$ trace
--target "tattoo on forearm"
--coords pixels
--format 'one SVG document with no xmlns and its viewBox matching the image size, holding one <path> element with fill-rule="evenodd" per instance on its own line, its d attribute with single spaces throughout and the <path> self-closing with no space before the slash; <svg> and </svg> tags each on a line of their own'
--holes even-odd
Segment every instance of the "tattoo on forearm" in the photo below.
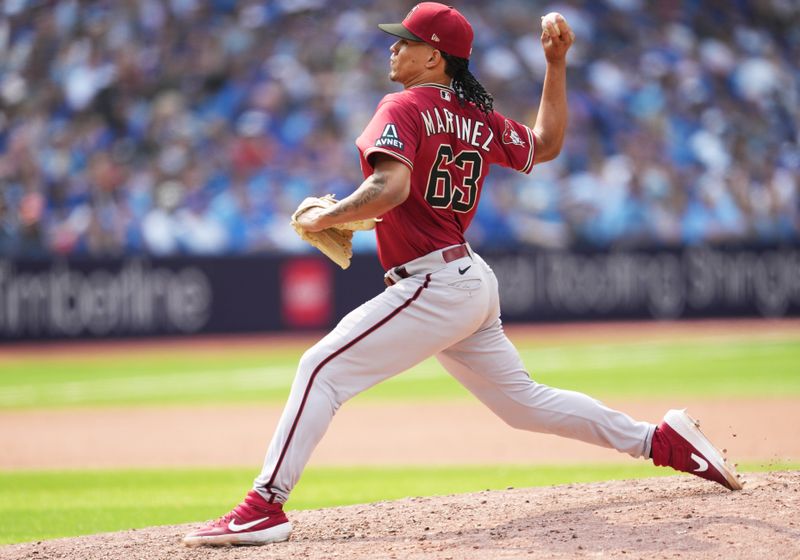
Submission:
<svg viewBox="0 0 800 560">
<path fill-rule="evenodd" d="M 329 216 L 337 216 L 352 210 L 359 209 L 377 198 L 383 191 L 387 183 L 385 175 L 374 174 L 370 177 L 368 182 L 349 197 L 341 202 L 330 210 Z"/>
</svg>

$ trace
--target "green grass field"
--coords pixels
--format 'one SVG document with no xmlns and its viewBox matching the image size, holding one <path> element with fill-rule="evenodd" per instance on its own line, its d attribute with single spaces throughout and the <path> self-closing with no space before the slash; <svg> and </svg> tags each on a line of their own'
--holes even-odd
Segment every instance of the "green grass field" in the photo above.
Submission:
<svg viewBox="0 0 800 560">
<path fill-rule="evenodd" d="M 51 356 L 46 353 L 0 359 L 0 411 L 62 407 L 125 406 L 246 402 L 279 403 L 285 399 L 303 346 L 288 342 L 285 346 L 211 351 L 207 349 L 163 350 L 143 349 L 125 353 Z M 748 337 L 744 334 L 676 341 L 543 344 L 523 337 L 514 339 L 535 380 L 559 387 L 579 390 L 604 399 L 676 396 L 702 398 L 800 396 L 800 333 L 795 337 Z M 0 544 L 207 519 L 225 513 L 249 486 L 256 466 L 246 469 L 0 472 Z M 641 462 L 626 461 L 620 465 L 535 467 L 339 468 L 312 469 L 305 473 L 289 504 L 289 509 L 304 509 L 416 496 L 505 488 L 673 474 Z M 369 391 L 356 399 L 456 399 L 468 396 L 433 359 Z M 742 465 L 742 470 L 764 470 L 766 465 Z"/>
<path fill-rule="evenodd" d="M 253 402 L 282 402 L 287 394 L 302 348 L 292 344 L 286 348 L 251 349 L 212 353 L 205 351 L 149 351 L 120 356 L 89 355 L 55 359 L 46 355 L 4 360 L 0 365 L 0 410 L 11 408 L 117 405 Z M 743 336 L 677 342 L 663 341 L 629 343 L 538 345 L 529 339 L 516 342 L 534 380 L 561 388 L 579 390 L 600 398 L 666 396 L 724 397 L 735 396 L 775 396 L 800 395 L 800 339 L 748 339 Z M 458 398 L 467 396 L 466 392 L 448 376 L 435 360 L 431 359 L 357 397 L 361 399 L 407 399 Z"/>
</svg>

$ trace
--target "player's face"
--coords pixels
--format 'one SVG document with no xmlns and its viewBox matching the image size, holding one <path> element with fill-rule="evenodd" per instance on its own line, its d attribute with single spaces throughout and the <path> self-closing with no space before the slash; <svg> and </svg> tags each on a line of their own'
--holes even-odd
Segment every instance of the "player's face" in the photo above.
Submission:
<svg viewBox="0 0 800 560">
<path fill-rule="evenodd" d="M 390 69 L 389 76 L 390 80 L 401 83 L 405 85 L 413 82 L 423 74 L 426 70 L 425 64 L 434 49 L 424 42 L 410 41 L 401 38 L 390 47 L 391 54 L 390 59 Z"/>
</svg>

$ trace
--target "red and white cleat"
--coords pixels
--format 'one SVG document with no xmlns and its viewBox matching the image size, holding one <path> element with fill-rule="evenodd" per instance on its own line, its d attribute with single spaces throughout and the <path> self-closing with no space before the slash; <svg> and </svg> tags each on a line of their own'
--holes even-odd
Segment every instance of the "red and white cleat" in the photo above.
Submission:
<svg viewBox="0 0 800 560">
<path fill-rule="evenodd" d="M 652 459 L 656 466 L 669 466 L 677 470 L 690 473 L 718 483 L 731 490 L 742 490 L 742 485 L 734 468 L 728 464 L 722 455 L 699 429 L 699 423 L 694 420 L 683 410 L 669 410 L 655 431 L 652 442 Z"/>
<path fill-rule="evenodd" d="M 185 536 L 182 542 L 188 546 L 259 545 L 269 543 L 286 541 L 291 534 L 292 526 L 285 514 L 280 503 L 269 503 L 259 494 L 252 489 L 247 495 L 242 503 L 235 507 L 231 512 L 220 518 Z"/>
</svg>

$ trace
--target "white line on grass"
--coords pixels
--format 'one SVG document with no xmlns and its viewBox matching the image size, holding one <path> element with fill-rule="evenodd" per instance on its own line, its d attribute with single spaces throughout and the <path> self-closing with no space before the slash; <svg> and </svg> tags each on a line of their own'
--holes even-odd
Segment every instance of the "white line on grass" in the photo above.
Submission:
<svg viewBox="0 0 800 560">
<path fill-rule="evenodd" d="M 289 388 L 295 369 L 286 367 L 265 367 L 227 370 L 190 371 L 166 374 L 139 375 L 127 377 L 58 382 L 41 386 L 18 385 L 0 388 L 0 407 L 21 406 L 54 403 L 75 404 L 100 400 L 105 401 L 122 401 L 134 398 L 157 398 L 179 396 L 203 396 L 231 390 L 260 390 Z"/>
</svg>

